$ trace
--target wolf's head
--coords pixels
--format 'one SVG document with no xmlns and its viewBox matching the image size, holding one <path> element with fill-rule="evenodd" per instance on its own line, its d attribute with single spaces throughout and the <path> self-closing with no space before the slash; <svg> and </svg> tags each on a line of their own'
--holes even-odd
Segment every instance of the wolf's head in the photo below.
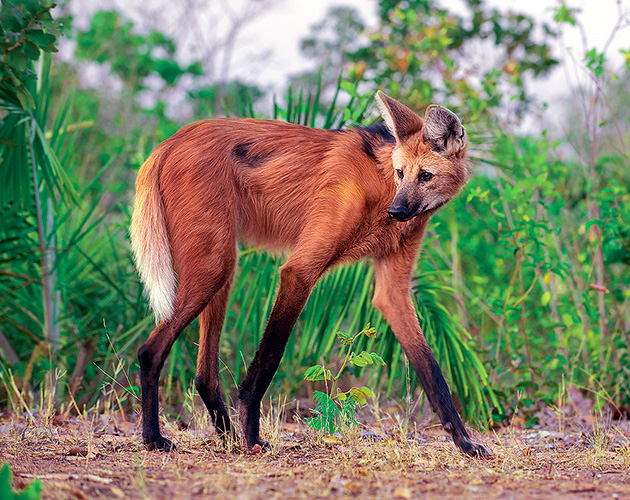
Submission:
<svg viewBox="0 0 630 500">
<path fill-rule="evenodd" d="M 423 118 L 402 104 L 379 91 L 375 97 L 377 104 L 386 124 L 397 141 L 392 153 L 396 193 L 389 210 L 390 216 L 400 221 L 406 221 L 420 214 L 431 212 L 442 206 L 455 196 L 466 183 L 469 172 L 466 157 L 467 138 L 465 129 L 456 115 L 448 109 L 438 105 L 429 105 Z"/>
</svg>

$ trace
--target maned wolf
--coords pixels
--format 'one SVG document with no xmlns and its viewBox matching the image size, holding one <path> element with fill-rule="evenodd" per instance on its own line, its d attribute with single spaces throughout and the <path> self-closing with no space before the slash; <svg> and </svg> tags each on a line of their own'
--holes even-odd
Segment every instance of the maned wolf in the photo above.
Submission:
<svg viewBox="0 0 630 500">
<path fill-rule="evenodd" d="M 188 124 L 156 148 L 139 171 L 131 230 L 131 239 L 136 262 L 158 324 L 138 353 L 141 370 L 143 438 L 149 449 L 170 450 L 174 445 L 160 434 L 158 419 L 158 384 L 160 372 L 175 340 L 194 318 L 200 318 L 200 337 L 195 384 L 221 436 L 233 433 L 219 386 L 219 340 L 237 258 L 237 238 L 256 246 L 293 251 L 281 269 L 279 291 L 260 344 L 238 393 L 240 418 L 248 447 L 262 444 L 259 435 L 260 402 L 276 371 L 293 328 L 316 282 L 331 266 L 364 258 L 374 259 L 376 281 L 373 302 L 387 320 L 415 370 L 431 404 L 460 450 L 471 455 L 488 455 L 483 446 L 471 440 L 453 404 L 449 389 L 421 330 L 410 295 L 411 276 L 423 235 L 431 215 L 456 195 L 467 181 L 466 132 L 456 115 L 442 106 L 430 105 L 423 117 L 379 91 L 375 98 L 385 123 L 346 130 L 321 130 L 275 121 L 248 119 L 216 119 Z"/>
</svg>

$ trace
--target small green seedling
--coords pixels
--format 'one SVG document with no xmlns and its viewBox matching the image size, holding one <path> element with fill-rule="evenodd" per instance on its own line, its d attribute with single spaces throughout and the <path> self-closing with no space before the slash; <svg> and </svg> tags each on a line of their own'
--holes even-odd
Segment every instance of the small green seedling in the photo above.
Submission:
<svg viewBox="0 0 630 500">
<path fill-rule="evenodd" d="M 41 480 L 37 479 L 31 482 L 25 489 L 20 492 L 16 493 L 13 492 L 11 487 L 12 473 L 10 465 L 5 461 L 0 471 L 0 498 L 4 500 L 41 500 Z"/>
<path fill-rule="evenodd" d="M 310 381 L 317 381 L 322 380 L 326 381 L 327 392 L 315 391 L 314 399 L 318 406 L 312 411 L 314 416 L 306 420 L 308 425 L 319 433 L 331 436 L 343 428 L 351 426 L 357 426 L 356 415 L 359 405 L 365 405 L 368 399 L 373 397 L 372 391 L 367 387 L 353 387 L 345 392 L 339 390 L 337 386 L 338 381 L 346 370 L 351 366 L 363 368 L 369 365 L 385 365 L 383 359 L 377 354 L 364 351 L 357 353 L 353 351 L 352 347 L 361 335 L 371 338 L 376 337 L 376 330 L 368 324 L 366 328 L 354 336 L 341 332 L 337 332 L 337 337 L 343 346 L 347 346 L 344 360 L 337 374 L 333 376 L 332 372 L 322 364 L 312 366 L 305 371 L 304 378 Z"/>
</svg>

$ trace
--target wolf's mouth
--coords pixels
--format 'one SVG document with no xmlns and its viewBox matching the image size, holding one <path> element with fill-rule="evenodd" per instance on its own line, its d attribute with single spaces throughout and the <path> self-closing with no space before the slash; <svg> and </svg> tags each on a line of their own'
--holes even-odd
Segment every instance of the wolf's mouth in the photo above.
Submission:
<svg viewBox="0 0 630 500">
<path fill-rule="evenodd" d="M 408 221 L 417 216 L 424 213 L 428 213 L 433 212 L 445 205 L 449 201 L 447 200 L 438 203 L 434 208 L 427 209 L 428 204 L 426 204 L 419 210 L 415 212 L 411 212 L 408 214 L 401 214 L 403 213 L 394 214 L 390 212 L 390 216 L 396 220 L 400 222 L 404 222 Z"/>
<path fill-rule="evenodd" d="M 430 209 L 427 209 L 428 204 L 427 204 L 418 212 L 418 216 L 421 213 L 426 213 L 434 211 L 440 208 L 445 205 L 448 201 L 449 200 L 446 200 L 439 203 L 434 207 Z"/>
</svg>

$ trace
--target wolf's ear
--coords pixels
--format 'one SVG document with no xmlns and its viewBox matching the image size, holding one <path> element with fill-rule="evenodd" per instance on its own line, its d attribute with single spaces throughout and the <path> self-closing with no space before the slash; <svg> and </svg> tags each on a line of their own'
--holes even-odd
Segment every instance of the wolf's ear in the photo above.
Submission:
<svg viewBox="0 0 630 500">
<path fill-rule="evenodd" d="M 387 96 L 380 90 L 375 94 L 375 99 L 380 112 L 387 126 L 398 142 L 402 142 L 407 137 L 421 130 L 423 119 L 410 109 L 393 98 Z"/>
<path fill-rule="evenodd" d="M 453 112 L 442 106 L 436 105 L 430 105 L 425 114 L 423 139 L 431 145 L 431 149 L 437 153 L 447 155 L 459 152 L 465 148 L 467 141 L 465 128 L 461 123 L 458 117 Z"/>
</svg>

